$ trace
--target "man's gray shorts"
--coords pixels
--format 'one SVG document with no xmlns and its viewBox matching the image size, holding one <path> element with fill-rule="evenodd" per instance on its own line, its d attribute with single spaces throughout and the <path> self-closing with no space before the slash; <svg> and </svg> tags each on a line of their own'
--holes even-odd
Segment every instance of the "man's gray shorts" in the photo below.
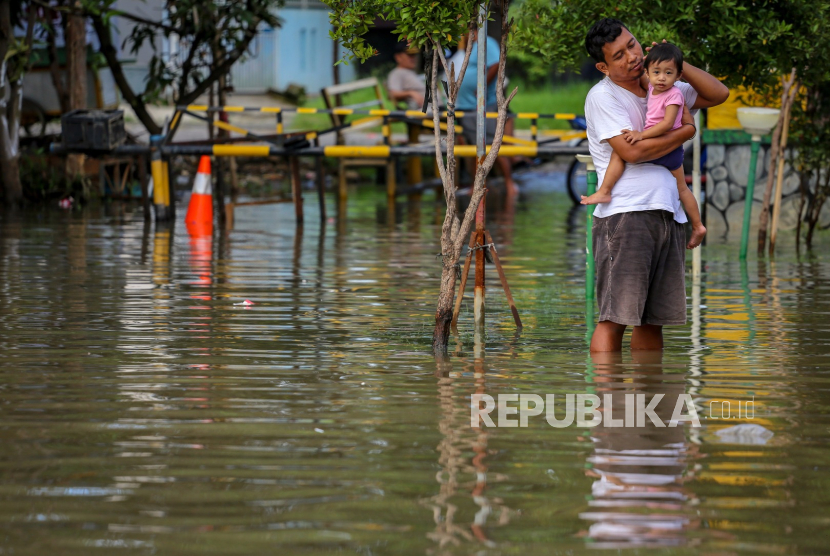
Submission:
<svg viewBox="0 0 830 556">
<path fill-rule="evenodd" d="M 619 324 L 636 326 L 644 324 L 659 325 L 681 325 L 686 323 L 685 259 L 685 227 L 674 220 L 672 213 L 660 210 L 650 210 L 622 213 L 593 220 L 593 247 L 597 279 L 597 297 L 599 309 L 599 321 L 611 321 Z"/>
</svg>

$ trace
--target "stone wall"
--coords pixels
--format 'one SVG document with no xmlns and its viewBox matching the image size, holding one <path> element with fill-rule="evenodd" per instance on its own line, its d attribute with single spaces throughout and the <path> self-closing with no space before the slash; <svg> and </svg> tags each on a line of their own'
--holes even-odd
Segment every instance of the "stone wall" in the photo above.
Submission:
<svg viewBox="0 0 830 556">
<path fill-rule="evenodd" d="M 742 224 L 751 152 L 748 144 L 728 145 L 708 144 L 706 148 L 706 182 L 705 186 L 706 212 L 706 226 L 713 233 L 726 233 L 739 234 Z M 785 163 L 782 186 L 783 197 L 779 229 L 794 229 L 797 223 L 797 212 L 800 200 L 800 178 L 789 163 Z M 758 155 L 752 213 L 752 225 L 757 226 L 762 201 L 768 179 L 769 155 L 769 145 L 762 145 Z M 822 219 L 825 226 L 830 223 L 830 210 L 826 210 L 827 216 Z M 788 160 L 792 153 L 788 151 Z"/>
</svg>

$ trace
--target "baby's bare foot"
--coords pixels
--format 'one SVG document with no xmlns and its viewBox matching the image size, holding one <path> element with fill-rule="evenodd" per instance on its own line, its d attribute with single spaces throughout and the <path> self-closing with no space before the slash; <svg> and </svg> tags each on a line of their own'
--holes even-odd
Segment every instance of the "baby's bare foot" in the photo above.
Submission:
<svg viewBox="0 0 830 556">
<path fill-rule="evenodd" d="M 701 223 L 701 225 L 692 228 L 692 234 L 690 239 L 687 245 L 687 249 L 693 249 L 699 246 L 705 236 L 707 231 L 705 227 Z"/>
<path fill-rule="evenodd" d="M 581 204 L 586 205 L 592 205 L 604 203 L 607 203 L 611 201 L 611 195 L 600 190 L 593 194 L 589 196 L 581 196 Z"/>
</svg>

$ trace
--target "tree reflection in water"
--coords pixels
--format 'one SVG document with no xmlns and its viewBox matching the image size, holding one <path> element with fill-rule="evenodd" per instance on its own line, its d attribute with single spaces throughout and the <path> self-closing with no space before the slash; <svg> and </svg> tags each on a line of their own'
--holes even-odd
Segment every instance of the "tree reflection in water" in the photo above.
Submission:
<svg viewBox="0 0 830 556">
<path fill-rule="evenodd" d="M 475 428 L 470 427 L 470 404 L 471 394 L 486 394 L 486 367 L 481 349 L 472 363 L 463 363 L 464 373 L 453 372 L 453 361 L 448 357 L 436 359 L 436 376 L 438 380 L 438 398 L 441 414 L 439 421 L 441 440 L 437 447 L 439 465 L 441 469 L 435 476 L 439 486 L 439 493 L 422 502 L 432 510 L 436 529 L 426 535 L 443 549 L 448 545 L 459 545 L 466 541 L 480 543 L 490 547 L 497 546 L 488 533 L 488 522 L 497 526 L 507 525 L 510 518 L 510 511 L 499 498 L 489 498 L 486 493 L 487 482 L 501 482 L 507 480 L 506 476 L 487 472 L 488 444 L 494 431 L 485 427 Z M 472 372 L 475 379 L 475 391 L 465 392 L 463 386 L 457 383 L 460 376 Z M 459 506 L 471 499 L 477 509 L 471 519 Z M 469 497 L 457 498 L 458 493 L 470 492 Z"/>
</svg>

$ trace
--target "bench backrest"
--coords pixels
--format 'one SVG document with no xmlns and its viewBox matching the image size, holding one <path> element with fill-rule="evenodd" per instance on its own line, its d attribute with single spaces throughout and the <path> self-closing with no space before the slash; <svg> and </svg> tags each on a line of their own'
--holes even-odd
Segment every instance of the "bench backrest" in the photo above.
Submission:
<svg viewBox="0 0 830 556">
<path fill-rule="evenodd" d="M 324 88 L 320 91 L 328 109 L 339 108 L 359 110 L 384 109 L 383 96 L 379 81 L 373 76 L 348 83 L 340 84 Z M 363 90 L 369 90 L 374 94 L 374 98 L 367 101 L 343 105 L 341 101 L 343 96 Z M 367 120 L 343 131 L 352 131 L 381 125 L 382 121 L 381 117 L 369 118 L 365 115 L 358 115 L 351 119 L 363 119 Z M 331 118 L 333 126 L 341 126 L 349 117 L 331 113 Z M 338 139 L 342 134 L 338 132 Z"/>
</svg>

